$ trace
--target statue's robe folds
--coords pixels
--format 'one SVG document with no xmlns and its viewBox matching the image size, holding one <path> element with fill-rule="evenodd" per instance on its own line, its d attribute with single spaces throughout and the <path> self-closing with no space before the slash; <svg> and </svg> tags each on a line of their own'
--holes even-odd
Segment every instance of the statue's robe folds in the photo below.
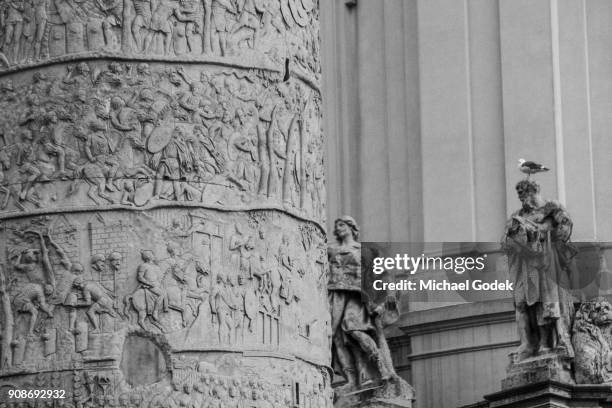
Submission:
<svg viewBox="0 0 612 408">
<path fill-rule="evenodd" d="M 399 316 L 398 304 L 388 305 L 386 292 L 368 293 L 362 289 L 366 287 L 371 287 L 372 270 L 371 266 L 374 258 L 380 255 L 376 249 L 369 247 L 362 247 L 358 241 L 349 246 L 331 245 L 328 250 L 328 258 L 330 262 L 330 280 L 328 286 L 328 296 L 331 308 L 332 322 L 332 332 L 336 340 L 349 347 L 353 342 L 350 338 L 350 331 L 359 331 L 368 333 L 376 342 L 378 347 L 383 349 L 384 359 L 389 352 L 383 330 L 385 326 L 394 322 Z M 338 360 L 334 354 L 333 363 L 336 370 Z M 382 277 L 378 274 L 377 279 Z"/>
<path fill-rule="evenodd" d="M 570 293 L 570 277 L 575 271 L 575 264 L 573 260 L 576 250 L 569 241 L 572 228 L 572 222 L 566 210 L 556 201 L 547 201 L 542 207 L 529 211 L 521 209 L 512 214 L 507 223 L 503 243 L 508 255 L 509 272 L 514 281 L 514 303 L 518 312 L 533 310 L 539 327 L 553 323 L 560 318 L 567 329 L 571 328 L 571 318 L 574 314 L 572 297 Z M 528 226 L 539 227 L 539 232 L 528 231 Z"/>
</svg>

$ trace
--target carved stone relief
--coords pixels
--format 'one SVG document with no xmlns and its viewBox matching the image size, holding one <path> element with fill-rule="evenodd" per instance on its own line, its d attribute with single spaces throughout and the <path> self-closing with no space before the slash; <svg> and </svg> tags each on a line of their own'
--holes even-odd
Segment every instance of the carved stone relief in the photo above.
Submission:
<svg viewBox="0 0 612 408">
<path fill-rule="evenodd" d="M 10 0 L 0 2 L 0 309 L 0 390 L 43 388 L 64 389 L 66 398 L 53 400 L 53 407 L 331 407 L 329 317 L 326 295 L 325 212 L 317 0 Z M 44 401 L 8 401 L 9 406 L 51 406 Z"/>
<path fill-rule="evenodd" d="M 319 222 L 324 220 L 324 183 L 319 93 L 298 80 L 283 81 L 279 75 L 259 70 L 240 71 L 227 68 L 202 70 L 193 66 L 179 67 L 155 64 L 89 63 L 82 62 L 75 65 L 56 67 L 22 76 L 14 83 L 10 78 L 1 80 L 0 104 L 5 115 L 0 119 L 0 203 L 3 215 L 24 212 L 30 213 L 81 209 L 85 207 L 145 209 L 178 204 L 191 207 L 276 208 Z"/>
<path fill-rule="evenodd" d="M 0 70 L 11 70 L 51 62 L 75 59 L 103 57 L 128 57 L 132 59 L 212 62 L 284 69 L 287 62 L 296 74 L 317 83 L 320 77 L 318 0 L 50 0 L 7 0 L 0 5 Z"/>
<path fill-rule="evenodd" d="M 232 406 L 286 406 L 285 401 L 329 400 L 328 362 L 330 350 L 325 292 L 320 289 L 320 269 L 310 266 L 320 255 L 320 246 L 324 244 L 323 232 L 275 211 L 225 212 L 200 209 L 154 209 L 144 214 L 131 211 L 94 212 L 28 217 L 4 222 L 0 242 L 5 250 L 0 282 L 2 343 L 0 350 L 0 381 L 18 379 L 21 386 L 37 376 L 48 377 L 59 375 L 72 396 L 66 402 L 75 406 L 106 406 L 159 396 L 159 402 L 148 401 L 149 406 L 168 406 L 171 399 L 177 406 L 203 398 Z M 261 366 L 276 361 L 294 374 L 279 376 L 278 381 L 256 375 Z M 230 376 L 216 362 L 219 358 L 235 365 Z M 82 387 L 63 374 L 71 370 L 81 379 Z M 242 401 L 262 401 L 256 405 L 237 405 Z M 152 385 L 139 378 L 153 375 Z M 141 364 L 153 364 L 153 368 L 143 369 Z M 146 353 L 147 358 L 137 359 L 138 353 Z"/>
</svg>

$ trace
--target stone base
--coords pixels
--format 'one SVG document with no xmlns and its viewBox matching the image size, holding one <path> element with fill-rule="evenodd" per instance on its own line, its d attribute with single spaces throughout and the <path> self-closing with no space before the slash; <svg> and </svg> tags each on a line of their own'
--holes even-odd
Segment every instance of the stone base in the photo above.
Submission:
<svg viewBox="0 0 612 408">
<path fill-rule="evenodd" d="M 510 353 L 510 363 L 507 370 L 507 374 L 506 378 L 502 380 L 502 390 L 505 390 L 531 384 L 549 381 L 570 384 L 575 383 L 572 377 L 571 366 L 572 362 L 570 358 L 556 354 L 547 354 L 533 357 L 518 361 L 518 356 L 514 353 Z"/>
<path fill-rule="evenodd" d="M 461 408 L 612 408 L 612 386 L 606 385 L 577 385 L 562 383 L 554 381 L 546 381 L 522 386 L 506 390 L 485 396 L 485 401 Z"/>
<path fill-rule="evenodd" d="M 377 386 L 375 385 L 369 388 L 358 390 L 349 391 L 344 387 L 339 387 L 335 389 L 336 399 L 335 397 L 334 408 L 412 408 L 414 400 L 414 390 L 406 381 L 400 378 L 395 379 Z"/>
</svg>

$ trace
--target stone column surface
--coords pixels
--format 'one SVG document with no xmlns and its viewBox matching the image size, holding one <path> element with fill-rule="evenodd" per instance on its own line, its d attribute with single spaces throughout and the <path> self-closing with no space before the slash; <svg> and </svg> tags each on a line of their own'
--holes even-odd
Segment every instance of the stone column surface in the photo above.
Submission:
<svg viewBox="0 0 612 408">
<path fill-rule="evenodd" d="M 318 0 L 9 0 L 0 2 L 0 406 L 91 407 L 331 407 L 329 323 L 325 226 L 325 189 L 321 119 Z"/>
</svg>

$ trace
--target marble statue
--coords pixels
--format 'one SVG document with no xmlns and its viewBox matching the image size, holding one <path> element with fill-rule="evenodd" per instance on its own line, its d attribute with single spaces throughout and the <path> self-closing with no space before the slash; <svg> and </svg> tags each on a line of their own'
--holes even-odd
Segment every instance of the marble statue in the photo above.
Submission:
<svg viewBox="0 0 612 408">
<path fill-rule="evenodd" d="M 573 357 L 574 352 L 570 339 L 570 333 L 574 311 L 572 298 L 569 292 L 569 275 L 574 267 L 572 260 L 575 250 L 570 241 L 573 223 L 569 215 L 560 203 L 543 199 L 540 193 L 540 186 L 535 181 L 526 179 L 519 182 L 516 186 L 518 197 L 522 204 L 521 208 L 512 214 L 507 222 L 503 244 L 508 255 L 510 273 L 514 278 L 514 298 L 519 335 L 521 343 L 517 352 L 520 360 L 536 355 L 552 353 Z"/>
<path fill-rule="evenodd" d="M 328 247 L 329 274 L 328 293 L 332 318 L 331 323 L 333 354 L 332 364 L 335 370 L 344 377 L 347 383 L 343 386 L 336 388 L 337 396 L 336 407 L 353 406 L 373 407 L 377 406 L 374 400 L 399 397 L 410 404 L 413 393 L 411 387 L 395 373 L 384 332 L 384 323 L 389 322 L 388 315 L 398 316 L 397 299 L 391 295 L 378 304 L 362 290 L 362 273 L 366 273 L 365 268 L 377 254 L 368 248 L 362 248 L 359 239 L 359 228 L 355 220 L 349 216 L 343 216 L 334 221 L 334 235 L 337 242 Z M 367 392 L 363 395 L 358 395 L 365 390 L 374 390 L 371 395 Z M 347 393 L 359 397 L 346 398 Z"/>
</svg>

